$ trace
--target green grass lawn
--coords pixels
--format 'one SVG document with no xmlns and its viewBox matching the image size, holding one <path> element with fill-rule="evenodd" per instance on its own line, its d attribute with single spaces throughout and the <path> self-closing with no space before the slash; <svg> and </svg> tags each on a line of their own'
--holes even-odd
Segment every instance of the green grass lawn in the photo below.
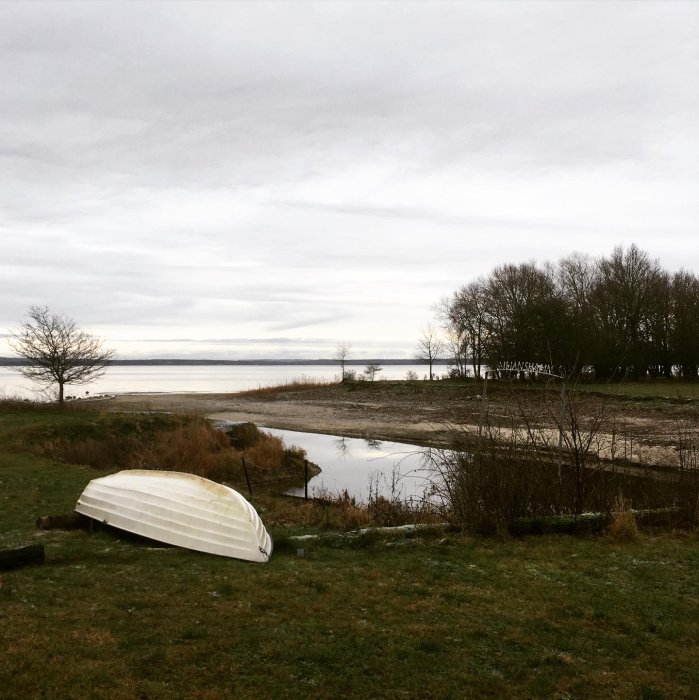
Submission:
<svg viewBox="0 0 699 700">
<path fill-rule="evenodd" d="M 621 398 L 646 399 L 699 400 L 699 382 L 690 382 L 673 379 L 649 379 L 644 381 L 615 381 L 606 383 L 602 382 L 581 382 L 575 386 L 579 391 L 584 392 L 607 394 Z M 496 382 L 489 382 L 489 391 L 492 391 L 493 384 L 506 384 L 497 380 Z M 538 385 L 534 384 L 530 386 L 536 387 Z"/>
<path fill-rule="evenodd" d="M 641 382 L 622 382 L 605 384 L 599 383 L 583 384 L 579 385 L 580 390 L 611 394 L 625 397 L 646 399 L 653 398 L 666 398 L 678 400 L 699 400 L 699 382 L 687 382 L 676 380 L 649 380 Z"/>
<path fill-rule="evenodd" d="M 521 539 L 486 539 L 447 534 L 418 537 L 369 537 L 357 542 L 330 541 L 283 543 L 265 566 L 169 548 L 158 548 L 105 532 L 36 532 L 33 521 L 39 515 L 69 511 L 88 480 L 102 474 L 98 470 L 11 452 L 7 438 L 23 419 L 0 416 L 0 548 L 41 541 L 46 545 L 47 564 L 3 573 L 0 595 L 0 698 L 449 698 L 695 698 L 699 689 L 699 538 L 696 533 L 644 535 L 636 542 L 616 544 L 605 538 L 542 537 Z"/>
</svg>

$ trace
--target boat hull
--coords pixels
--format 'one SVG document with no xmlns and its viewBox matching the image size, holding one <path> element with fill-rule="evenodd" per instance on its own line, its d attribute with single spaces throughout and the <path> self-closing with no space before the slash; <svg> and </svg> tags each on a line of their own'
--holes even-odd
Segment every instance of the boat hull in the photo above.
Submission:
<svg viewBox="0 0 699 700">
<path fill-rule="evenodd" d="M 198 551 L 256 562 L 268 562 L 272 551 L 272 541 L 254 507 L 237 491 L 199 476 L 186 473 L 150 470 L 127 470 L 90 481 L 81 495 L 75 508 L 77 512 L 114 527 L 165 543 Z"/>
</svg>

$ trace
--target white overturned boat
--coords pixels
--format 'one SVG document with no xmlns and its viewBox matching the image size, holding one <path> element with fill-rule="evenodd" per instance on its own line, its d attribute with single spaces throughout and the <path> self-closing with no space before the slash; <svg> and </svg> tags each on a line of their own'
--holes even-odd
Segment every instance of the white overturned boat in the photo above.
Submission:
<svg viewBox="0 0 699 700">
<path fill-rule="evenodd" d="M 255 509 L 241 494 L 228 487 L 189 473 L 149 470 L 127 470 L 90 481 L 78 500 L 75 510 L 79 513 L 114 527 L 166 543 L 203 552 L 257 562 L 268 562 L 272 552 L 272 541 Z"/>
</svg>

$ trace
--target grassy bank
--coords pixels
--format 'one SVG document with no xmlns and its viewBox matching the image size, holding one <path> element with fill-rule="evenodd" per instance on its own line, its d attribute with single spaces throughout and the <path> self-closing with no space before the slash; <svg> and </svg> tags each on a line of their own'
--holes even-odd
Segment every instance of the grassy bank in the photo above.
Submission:
<svg viewBox="0 0 699 700">
<path fill-rule="evenodd" d="M 519 539 L 480 539 L 445 533 L 409 537 L 372 535 L 349 542 L 330 540 L 294 542 L 287 537 L 305 531 L 292 523 L 271 526 L 278 546 L 269 564 L 255 565 L 176 549 L 153 547 L 105 532 L 36 532 L 33 520 L 39 515 L 70 510 L 87 481 L 105 472 L 91 467 L 59 462 L 19 449 L 16 434 L 54 422 L 78 425 L 90 416 L 0 412 L 0 547 L 40 541 L 46 545 L 47 564 L 4 573 L 0 595 L 0 698 L 17 698 L 325 698 L 332 697 L 413 698 L 694 698 L 699 687 L 699 582 L 699 539 L 696 534 L 642 535 L 638 540 L 619 544 L 608 538 L 543 537 Z"/>
<path fill-rule="evenodd" d="M 608 395 L 618 398 L 637 399 L 652 399 L 699 400 L 699 382 L 690 382 L 677 379 L 650 379 L 643 381 L 580 382 L 575 385 L 580 392 Z M 350 383 L 350 389 L 374 392 L 389 391 L 397 395 L 406 393 L 438 396 L 443 395 L 449 396 L 455 391 L 464 391 L 468 394 L 482 394 L 485 386 L 484 380 L 468 379 L 453 379 L 430 381 L 400 381 L 380 379 L 374 382 L 364 381 Z M 500 379 L 489 379 L 487 383 L 487 393 L 496 395 L 503 391 L 509 393 L 514 389 L 538 392 L 546 386 L 546 381 L 537 382 Z M 273 393 L 274 387 L 265 388 L 265 393 Z M 559 386 L 557 380 L 552 380 L 553 386 Z M 277 391 L 282 391 L 286 387 L 278 387 Z M 315 388 L 309 384 L 308 389 Z"/>
<path fill-rule="evenodd" d="M 368 381 L 364 380 L 339 383 L 321 383 L 309 382 L 262 388 L 234 394 L 239 397 L 262 398 L 282 398 L 292 394 L 312 398 L 348 396 L 369 397 L 374 396 L 382 400 L 401 401 L 407 397 L 421 402 L 430 401 L 437 402 L 479 398 L 485 393 L 490 399 L 509 399 L 515 394 L 536 395 L 559 390 L 560 384 L 559 380 L 542 381 L 517 380 L 513 379 L 482 379 L 446 379 L 431 381 L 384 380 Z M 620 404 L 642 402 L 649 405 L 690 404 L 699 400 L 699 382 L 690 382 L 677 379 L 649 379 L 644 381 L 577 382 L 574 388 L 583 395 L 605 397 Z"/>
</svg>

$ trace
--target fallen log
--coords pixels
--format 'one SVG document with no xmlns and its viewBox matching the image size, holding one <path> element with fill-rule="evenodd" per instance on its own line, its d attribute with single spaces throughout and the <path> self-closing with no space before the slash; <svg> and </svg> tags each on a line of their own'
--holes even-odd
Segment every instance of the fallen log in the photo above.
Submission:
<svg viewBox="0 0 699 700">
<path fill-rule="evenodd" d="M 5 571 L 29 565 L 43 564 L 45 559 L 44 544 L 34 544 L 15 548 L 5 549 L 0 549 L 0 571 Z"/>
</svg>

